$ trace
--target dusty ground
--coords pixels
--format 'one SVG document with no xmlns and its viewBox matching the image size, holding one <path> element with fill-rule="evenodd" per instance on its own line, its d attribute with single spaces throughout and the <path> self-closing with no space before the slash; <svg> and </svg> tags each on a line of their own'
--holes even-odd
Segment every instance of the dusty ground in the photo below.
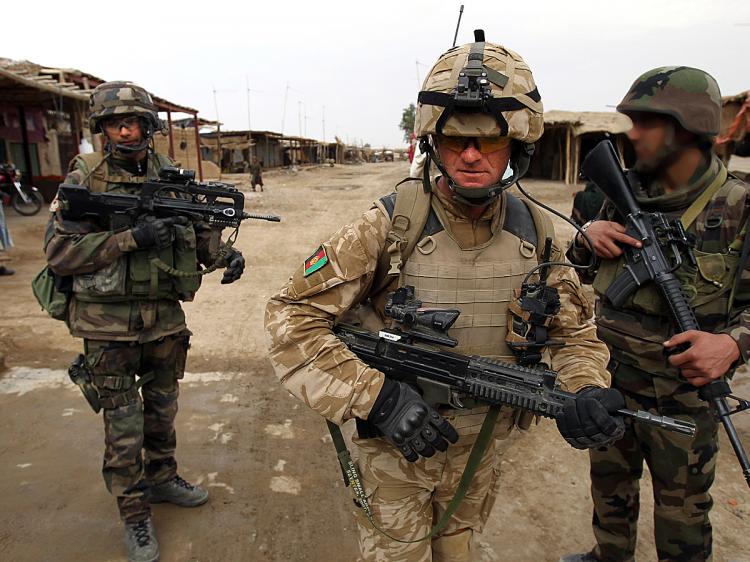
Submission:
<svg viewBox="0 0 750 562">
<path fill-rule="evenodd" d="M 153 510 L 164 561 L 274 560 L 283 561 L 350 561 L 356 559 L 351 500 L 343 487 L 334 452 L 322 421 L 280 388 L 266 361 L 261 318 L 266 300 L 333 230 L 354 217 L 407 173 L 403 162 L 317 169 L 266 176 L 267 192 L 248 195 L 249 207 L 258 212 L 275 212 L 283 216 L 282 224 L 252 222 L 243 226 L 238 243 L 251 267 L 236 285 L 221 286 L 218 274 L 206 279 L 196 302 L 186 305 L 190 328 L 195 334 L 180 402 L 178 458 L 183 476 L 210 486 L 211 500 L 205 507 L 189 510 L 160 505 Z M 46 317 L 32 297 L 28 284 L 42 265 L 41 242 L 46 217 L 21 217 L 7 211 L 9 224 L 17 246 L 12 253 L 16 276 L 0 278 L 0 351 L 8 368 L 0 377 L 0 482 L 0 559 L 12 561 L 64 560 L 93 561 L 122 559 L 121 530 L 113 500 L 106 493 L 99 472 L 103 442 L 101 425 L 62 371 L 81 347 L 60 323 Z M 478 544 L 478 561 L 556 561 L 560 554 L 584 550 L 592 545 L 586 454 L 567 447 L 550 423 L 541 423 L 506 455 L 504 491 Z M 713 515 L 717 562 L 750 561 L 746 538 L 750 525 L 750 495 L 727 442 L 722 439 Z M 654 560 L 650 486 L 645 482 L 638 560 Z M 573 190 L 559 183 L 527 182 L 528 190 L 568 212 Z M 750 415 L 735 417 L 743 442 L 750 447 Z M 750 395 L 747 376 L 734 386 L 738 394 Z"/>
</svg>

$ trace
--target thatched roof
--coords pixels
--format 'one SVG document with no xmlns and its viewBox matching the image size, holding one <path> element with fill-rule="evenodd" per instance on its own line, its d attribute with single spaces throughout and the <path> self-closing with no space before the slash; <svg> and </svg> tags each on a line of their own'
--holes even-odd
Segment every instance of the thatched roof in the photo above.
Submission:
<svg viewBox="0 0 750 562">
<path fill-rule="evenodd" d="M 544 121 L 546 127 L 571 127 L 573 131 L 574 136 L 592 132 L 604 132 L 612 134 L 617 134 L 626 132 L 632 127 L 632 123 L 628 117 L 620 113 L 614 112 L 579 112 L 555 110 L 551 110 L 544 113 Z"/>
<path fill-rule="evenodd" d="M 91 90 L 106 80 L 79 70 L 70 68 L 50 68 L 28 61 L 17 61 L 0 57 L 0 99 L 8 103 L 42 104 L 49 101 L 53 96 L 61 96 L 88 103 Z M 196 114 L 198 110 L 177 104 L 152 94 L 152 98 L 159 111 L 170 111 Z"/>
</svg>

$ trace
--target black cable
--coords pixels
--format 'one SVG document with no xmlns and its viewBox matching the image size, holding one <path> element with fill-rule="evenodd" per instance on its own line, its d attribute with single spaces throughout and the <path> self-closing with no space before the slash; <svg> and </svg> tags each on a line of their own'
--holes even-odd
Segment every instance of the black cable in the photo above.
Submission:
<svg viewBox="0 0 750 562">
<path fill-rule="evenodd" d="M 526 284 L 531 276 L 543 267 L 552 266 L 559 266 L 570 267 L 577 270 L 587 270 L 591 268 L 595 265 L 595 253 L 592 241 L 583 229 L 572 220 L 553 208 L 541 202 L 529 194 L 522 186 L 518 180 L 516 184 L 520 192 L 527 198 L 535 204 L 558 217 L 562 219 L 573 227 L 578 233 L 582 235 L 590 254 L 589 264 L 583 265 L 578 265 L 562 261 L 550 261 L 540 263 L 529 271 L 523 280 L 523 284 Z M 575 234 L 572 242 L 575 243 Z"/>
</svg>

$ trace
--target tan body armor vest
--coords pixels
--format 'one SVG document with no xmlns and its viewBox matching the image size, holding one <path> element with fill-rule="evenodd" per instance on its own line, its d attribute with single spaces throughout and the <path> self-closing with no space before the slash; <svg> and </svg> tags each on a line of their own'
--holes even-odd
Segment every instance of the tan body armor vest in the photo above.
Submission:
<svg viewBox="0 0 750 562">
<path fill-rule="evenodd" d="M 449 229 L 451 224 L 445 210 L 435 196 L 412 191 L 403 198 L 410 202 L 405 213 L 418 215 L 417 209 L 425 206 L 412 201 L 425 197 L 428 202 L 426 217 L 412 216 L 402 222 L 407 226 L 396 238 L 403 238 L 404 253 L 396 258 L 385 255 L 375 279 L 374 287 L 386 287 L 381 293 L 387 293 L 395 283 L 388 283 L 385 273 L 392 264 L 401 262 L 397 285 L 414 285 L 416 297 L 427 307 L 456 308 L 462 312 L 449 334 L 458 340 L 458 345 L 450 351 L 500 359 L 515 363 L 515 357 L 506 343 L 508 307 L 525 274 L 538 264 L 538 241 L 554 235 L 551 222 L 534 207 L 507 193 L 502 194 L 501 212 L 492 219 L 490 240 L 480 246 L 462 249 Z M 467 409 L 455 410 L 426 397 L 433 406 L 437 406 L 462 436 L 474 438 L 478 433 L 489 407 L 464 400 Z M 519 410 L 504 409 L 494 431 L 497 437 L 507 436 L 512 426 L 528 428 L 533 417 Z M 395 192 L 375 204 L 392 219 L 400 214 Z M 360 437 L 376 436 L 377 432 L 366 422 L 358 420 L 357 426 Z M 376 310 L 382 310 L 383 294 L 375 294 L 371 303 Z M 424 226 L 415 240 L 408 240 L 414 233 L 408 228 L 409 224 Z M 404 196 L 404 188 L 422 190 L 421 185 L 410 184 L 399 188 L 398 197 Z M 371 317 L 363 319 L 367 328 L 376 330 L 384 324 L 376 328 Z"/>
</svg>

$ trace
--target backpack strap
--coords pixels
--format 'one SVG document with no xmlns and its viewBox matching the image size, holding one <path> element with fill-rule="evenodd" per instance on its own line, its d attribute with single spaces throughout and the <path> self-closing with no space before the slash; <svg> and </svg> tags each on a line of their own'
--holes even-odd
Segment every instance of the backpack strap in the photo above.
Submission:
<svg viewBox="0 0 750 562">
<path fill-rule="evenodd" d="M 106 173 L 102 166 L 108 158 L 110 153 L 96 152 L 80 154 L 71 162 L 71 170 L 74 168 L 76 160 L 82 161 L 89 172 L 81 179 L 81 184 L 87 186 L 91 192 L 106 192 Z"/>
<path fill-rule="evenodd" d="M 385 252 L 381 253 L 373 286 L 373 294 L 378 293 L 384 289 L 399 275 L 404 264 L 421 238 L 431 212 L 431 194 L 424 191 L 421 182 L 407 180 L 396 186 L 397 191 L 377 201 L 376 205 L 385 211 L 391 217 L 391 227 L 386 237 Z"/>
</svg>

